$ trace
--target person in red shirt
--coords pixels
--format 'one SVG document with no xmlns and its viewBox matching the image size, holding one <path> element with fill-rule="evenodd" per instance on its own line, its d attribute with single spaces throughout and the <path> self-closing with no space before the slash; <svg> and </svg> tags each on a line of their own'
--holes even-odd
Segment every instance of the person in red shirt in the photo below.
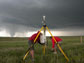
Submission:
<svg viewBox="0 0 84 63">
<path fill-rule="evenodd" d="M 61 38 L 54 36 L 55 40 L 51 37 L 50 37 L 52 41 L 52 52 L 53 50 L 55 55 L 57 53 L 56 48 L 56 46 L 55 39 L 59 45 L 61 44 L 62 40 Z"/>
<path fill-rule="evenodd" d="M 32 58 L 32 62 L 34 63 L 34 45 L 36 43 L 40 43 L 41 45 L 40 40 L 40 35 L 43 33 L 40 33 L 40 34 L 36 40 L 36 42 L 34 44 L 34 41 L 36 37 L 40 31 L 38 31 L 38 32 L 34 34 L 30 37 L 28 39 L 28 43 L 30 50 L 30 54 Z M 32 47 L 31 48 L 31 46 L 32 46 Z"/>
</svg>

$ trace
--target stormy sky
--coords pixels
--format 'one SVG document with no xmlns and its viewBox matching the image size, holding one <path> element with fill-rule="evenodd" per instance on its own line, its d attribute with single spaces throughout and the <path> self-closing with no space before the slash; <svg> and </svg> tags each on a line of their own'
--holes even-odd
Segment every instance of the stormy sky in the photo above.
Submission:
<svg viewBox="0 0 84 63">
<path fill-rule="evenodd" d="M 83 34 L 84 36 L 84 1 L 82 0 L 0 0 L 0 31 L 3 31 L 4 30 L 12 36 L 13 36 L 17 33 L 15 32 L 22 33 L 26 32 L 30 31 L 30 32 L 32 31 L 36 31 L 42 27 L 42 16 L 44 16 L 45 14 L 46 18 L 46 23 L 48 27 L 52 30 L 56 31 L 60 31 L 62 33 L 64 32 L 68 34 L 66 35 L 70 34 L 67 32 L 71 32 L 74 35 L 75 31 L 76 33 L 75 35 L 78 35 Z"/>
</svg>

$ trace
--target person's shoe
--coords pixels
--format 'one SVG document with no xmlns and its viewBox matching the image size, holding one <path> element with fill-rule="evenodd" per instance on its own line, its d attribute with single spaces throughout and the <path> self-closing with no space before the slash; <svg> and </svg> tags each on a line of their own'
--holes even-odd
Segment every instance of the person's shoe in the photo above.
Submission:
<svg viewBox="0 0 84 63">
<path fill-rule="evenodd" d="M 54 52 L 54 49 L 51 49 L 51 52 Z"/>
<path fill-rule="evenodd" d="M 34 61 L 36 60 L 32 59 L 32 63 L 34 63 Z"/>
<path fill-rule="evenodd" d="M 34 63 L 34 61 L 31 62 Z"/>
<path fill-rule="evenodd" d="M 52 52 L 55 54 L 57 54 L 57 52 Z"/>
</svg>

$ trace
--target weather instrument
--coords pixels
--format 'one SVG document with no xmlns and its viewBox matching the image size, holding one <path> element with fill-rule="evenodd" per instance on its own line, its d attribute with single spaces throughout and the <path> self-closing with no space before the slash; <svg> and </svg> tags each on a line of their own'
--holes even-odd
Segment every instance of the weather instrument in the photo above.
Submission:
<svg viewBox="0 0 84 63">
<path fill-rule="evenodd" d="M 39 33 L 37 35 L 34 41 L 35 44 L 36 40 L 40 34 L 40 33 L 43 29 L 44 33 L 44 35 L 45 39 L 44 37 L 45 45 L 43 47 L 43 53 L 45 56 L 45 50 L 46 46 L 45 48 L 46 44 L 46 29 L 48 31 L 54 40 L 57 46 L 66 59 L 68 63 L 69 59 L 66 55 L 62 49 L 53 36 L 46 24 L 45 18 L 47 17 L 45 16 L 43 16 L 43 19 L 42 24 L 43 24 L 42 28 L 41 28 Z M 30 49 L 32 46 L 27 50 L 27 51 L 24 57 L 23 58 L 24 61 L 25 59 L 29 53 Z"/>
</svg>

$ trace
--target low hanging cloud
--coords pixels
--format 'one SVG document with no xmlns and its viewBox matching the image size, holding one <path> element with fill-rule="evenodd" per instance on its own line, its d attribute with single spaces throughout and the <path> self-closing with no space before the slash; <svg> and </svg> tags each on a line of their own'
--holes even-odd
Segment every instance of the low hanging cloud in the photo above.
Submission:
<svg viewBox="0 0 84 63">
<path fill-rule="evenodd" d="M 17 32 L 21 32 L 19 33 L 23 32 L 32 31 L 36 31 L 42 26 L 41 21 L 42 23 L 42 16 L 45 15 L 46 17 L 46 22 L 47 26 L 51 29 L 59 30 L 63 31 L 62 30 L 68 31 L 69 29 L 73 32 L 75 30 L 79 31 L 79 28 L 82 32 L 83 30 L 81 29 L 84 29 L 84 10 L 83 5 L 84 7 L 83 0 L 0 0 L 0 28 L 3 29 L 4 29 L 12 35 L 10 36 L 14 36 L 16 33 Z"/>
</svg>

